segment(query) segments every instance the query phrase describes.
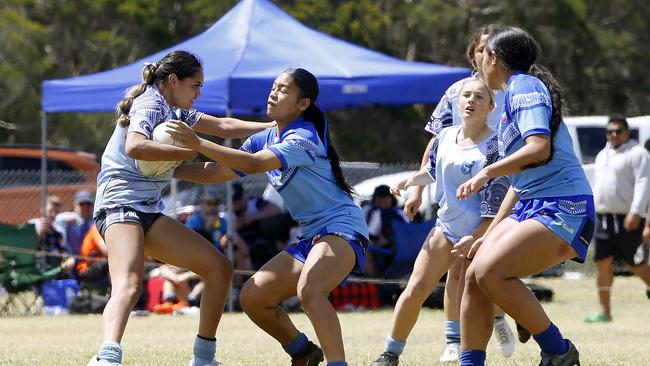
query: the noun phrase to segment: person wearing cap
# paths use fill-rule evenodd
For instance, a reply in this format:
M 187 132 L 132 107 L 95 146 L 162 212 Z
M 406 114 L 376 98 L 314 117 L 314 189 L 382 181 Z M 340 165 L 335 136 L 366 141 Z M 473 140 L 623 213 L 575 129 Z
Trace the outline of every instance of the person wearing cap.
M 395 220 L 408 222 L 407 217 L 397 205 L 397 200 L 390 192 L 390 187 L 386 185 L 379 185 L 375 189 L 369 203 L 362 206 L 362 210 L 368 226 L 370 238 L 372 245 L 390 249 L 393 245 L 391 221 Z M 368 252 L 366 259 L 366 274 L 370 276 L 379 276 L 390 263 L 392 257 L 388 257 L 380 252 L 372 251 Z
M 597 270 L 597 287 L 601 311 L 588 316 L 583 320 L 588 323 L 599 323 L 612 321 L 610 294 L 614 278 L 613 264 L 615 259 L 624 261 L 630 271 L 644 281 L 646 286 L 650 287 L 650 265 L 636 254 L 639 248 L 643 244 L 642 235 L 646 221 L 645 216 L 648 204 L 648 196 L 650 192 L 650 158 L 647 151 L 634 140 L 630 138 L 629 126 L 624 116 L 615 115 L 610 117 L 606 127 L 607 144 L 597 155 L 595 161 L 595 175 L 594 194 L 596 213 L 597 213 L 594 258 Z
M 64 228 L 64 241 L 70 254 L 75 255 L 79 255 L 81 250 L 82 244 L 85 237 L 94 223 L 93 215 L 94 195 L 90 190 L 81 190 L 76 192 L 73 199 L 74 207 L 74 212 L 65 212 L 57 215 L 56 220 L 57 224 Z

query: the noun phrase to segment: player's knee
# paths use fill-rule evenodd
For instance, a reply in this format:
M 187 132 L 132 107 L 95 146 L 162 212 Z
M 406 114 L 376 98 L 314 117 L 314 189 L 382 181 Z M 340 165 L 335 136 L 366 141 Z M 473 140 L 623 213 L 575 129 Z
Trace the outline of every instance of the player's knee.
M 406 299 L 418 301 L 423 301 L 432 293 L 433 287 L 431 284 L 424 280 L 418 280 L 408 284 L 404 292 Z
M 323 299 L 327 297 L 327 292 L 318 286 L 308 284 L 299 286 L 298 285 L 297 294 L 303 308 L 307 311 L 312 307 L 314 303 Z
M 261 305 L 260 298 L 257 294 L 256 287 L 253 281 L 253 278 L 250 278 L 242 287 L 239 296 L 239 301 L 242 308 L 244 312 L 249 313 L 253 309 Z

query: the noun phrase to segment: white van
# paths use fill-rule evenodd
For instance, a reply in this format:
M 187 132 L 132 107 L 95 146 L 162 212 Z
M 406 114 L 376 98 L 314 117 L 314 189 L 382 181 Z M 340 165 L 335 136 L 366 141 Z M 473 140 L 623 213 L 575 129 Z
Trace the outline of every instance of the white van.
M 567 126 L 574 143 L 574 150 L 581 163 L 591 185 L 593 186 L 594 168 L 593 164 L 597 155 L 606 146 L 606 126 L 610 116 L 582 116 L 580 117 L 564 117 L 563 120 Z M 643 145 L 650 137 L 650 116 L 639 116 L 637 117 L 628 117 L 627 119 L 630 130 L 630 138 L 635 140 Z

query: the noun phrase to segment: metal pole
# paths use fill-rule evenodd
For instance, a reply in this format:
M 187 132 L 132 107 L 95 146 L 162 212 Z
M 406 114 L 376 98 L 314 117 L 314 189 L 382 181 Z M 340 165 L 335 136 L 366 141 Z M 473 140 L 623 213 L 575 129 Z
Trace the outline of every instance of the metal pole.
M 231 180 L 226 182 L 226 191 L 227 221 L 228 221 L 227 232 L 228 244 L 226 253 L 230 261 L 234 263 L 234 253 L 233 248 L 234 242 L 233 238 L 235 232 L 234 228 L 235 216 L 232 202 L 233 190 L 233 184 Z M 231 284 L 228 300 L 227 307 L 228 312 L 233 312 L 235 309 L 235 303 L 233 287 L 234 281 Z M 228 104 L 226 111 L 226 117 L 230 118 L 232 113 L 230 106 Z M 228 138 L 225 140 L 224 145 L 230 147 L 232 146 L 232 140 Z
M 41 144 L 42 148 L 41 157 L 41 206 L 42 217 L 46 215 L 47 196 L 48 195 L 47 188 L 47 115 L 45 111 L 41 111 Z
M 172 210 L 172 215 L 173 219 L 178 217 L 177 212 L 177 203 L 178 205 L 177 199 L 177 195 L 178 187 L 177 189 L 178 181 L 176 178 L 172 178 L 171 182 L 170 183 L 170 194 L 172 202 L 171 206 Z

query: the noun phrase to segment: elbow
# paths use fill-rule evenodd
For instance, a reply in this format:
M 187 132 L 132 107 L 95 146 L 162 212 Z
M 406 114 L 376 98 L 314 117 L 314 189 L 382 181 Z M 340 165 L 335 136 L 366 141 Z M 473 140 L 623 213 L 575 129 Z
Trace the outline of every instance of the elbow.
M 138 142 L 132 143 L 127 142 L 125 145 L 125 151 L 126 155 L 133 159 L 142 160 L 141 157 L 142 159 L 143 144 Z

